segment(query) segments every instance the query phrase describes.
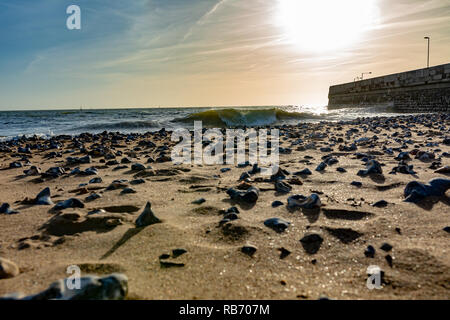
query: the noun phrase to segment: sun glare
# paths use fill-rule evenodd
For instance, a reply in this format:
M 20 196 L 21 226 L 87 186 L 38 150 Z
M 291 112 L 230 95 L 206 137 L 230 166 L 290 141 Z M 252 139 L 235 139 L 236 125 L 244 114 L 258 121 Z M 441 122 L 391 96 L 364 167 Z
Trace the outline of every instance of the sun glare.
M 376 0 L 278 0 L 278 4 L 277 25 L 283 28 L 286 40 L 302 50 L 314 52 L 325 52 L 333 50 L 348 48 L 362 38 L 363 34 L 376 25 L 378 16 L 378 8 L 376 4 Z

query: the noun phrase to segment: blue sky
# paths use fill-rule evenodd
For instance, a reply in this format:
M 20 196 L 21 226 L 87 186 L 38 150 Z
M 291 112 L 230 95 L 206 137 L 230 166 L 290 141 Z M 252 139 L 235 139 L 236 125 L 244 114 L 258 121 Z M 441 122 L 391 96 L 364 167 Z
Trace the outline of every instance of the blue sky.
M 361 72 L 372 71 L 374 75 L 379 75 L 424 67 L 426 48 L 423 36 L 432 36 L 432 64 L 450 63 L 450 0 L 340 0 L 338 8 L 335 0 L 194 0 L 0 0 L 0 110 L 93 107 L 107 108 L 120 107 L 301 104 L 326 105 L 328 85 L 350 81 Z M 68 30 L 66 26 L 66 8 L 73 3 L 81 7 L 82 30 Z

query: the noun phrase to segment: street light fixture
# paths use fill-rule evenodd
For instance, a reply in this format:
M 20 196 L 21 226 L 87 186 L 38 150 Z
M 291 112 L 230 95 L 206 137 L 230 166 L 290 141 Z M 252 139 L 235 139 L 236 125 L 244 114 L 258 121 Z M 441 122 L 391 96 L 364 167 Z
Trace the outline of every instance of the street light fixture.
M 430 37 L 426 36 L 428 37 L 424 37 L 424 39 L 426 39 L 428 43 L 428 47 L 427 60 L 427 68 L 429 68 L 429 64 L 430 50 Z
M 372 72 L 364 72 L 361 74 L 361 78 L 359 79 L 364 80 L 364 75 L 367 74 L 372 74 Z

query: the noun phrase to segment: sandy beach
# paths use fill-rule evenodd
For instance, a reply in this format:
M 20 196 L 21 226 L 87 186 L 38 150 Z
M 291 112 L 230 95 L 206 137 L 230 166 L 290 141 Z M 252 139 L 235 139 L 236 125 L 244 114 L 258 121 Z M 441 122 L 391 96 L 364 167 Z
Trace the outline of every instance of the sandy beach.
M 19 270 L 0 280 L 0 296 L 17 292 L 28 295 L 40 292 L 56 280 L 66 278 L 67 266 L 78 265 L 83 275 L 121 273 L 128 277 L 128 299 L 320 299 L 450 299 L 450 275 L 449 234 L 450 218 L 448 186 L 450 158 L 450 114 L 429 114 L 416 116 L 367 118 L 344 122 L 324 122 L 280 127 L 280 146 L 285 150 L 280 155 L 281 179 L 271 179 L 255 173 L 249 174 L 246 182 L 239 181 L 242 174 L 252 170 L 251 166 L 242 167 L 226 165 L 174 165 L 170 160 L 170 150 L 176 144 L 170 140 L 170 132 L 129 135 L 114 133 L 58 136 L 51 139 L 29 138 L 0 143 L 0 205 L 7 202 L 13 212 L 0 214 L 0 257 L 12 262 Z M 288 206 L 288 198 L 297 194 L 308 197 L 315 193 L 320 199 L 320 205 L 310 209 Z M 226 191 L 230 189 L 245 191 L 251 187 L 259 188 L 259 197 L 255 203 L 232 200 Z M 366 286 L 367 268 L 374 265 L 383 270 L 382 288 L 370 290 Z M 147 202 L 151 202 L 151 210 L 162 222 L 142 227 L 134 225 Z M 418 191 L 405 197 L 405 187 L 414 180 L 426 185 L 434 179 L 439 179 L 439 192 L 432 186 L 421 190 L 435 190 L 425 195 Z M 53 205 L 37 205 L 33 199 L 48 186 Z M 290 223 L 286 228 L 275 230 L 263 222 L 271 218 L 278 218 Z M 75 208 L 55 209 L 55 203 L 76 197 Z M 274 201 L 282 201 L 279 206 L 272 206 Z M 324 161 L 323 170 L 315 170 Z

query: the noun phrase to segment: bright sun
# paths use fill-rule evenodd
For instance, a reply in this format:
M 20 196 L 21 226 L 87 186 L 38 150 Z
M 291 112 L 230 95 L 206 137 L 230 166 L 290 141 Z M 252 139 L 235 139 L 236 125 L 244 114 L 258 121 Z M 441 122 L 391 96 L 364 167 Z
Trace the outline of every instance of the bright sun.
M 378 9 L 376 3 L 377 0 L 278 0 L 278 5 L 277 24 L 283 28 L 287 40 L 302 50 L 314 52 L 325 52 L 340 49 L 344 49 L 350 46 L 360 39 L 363 33 L 376 25 L 378 17 Z

